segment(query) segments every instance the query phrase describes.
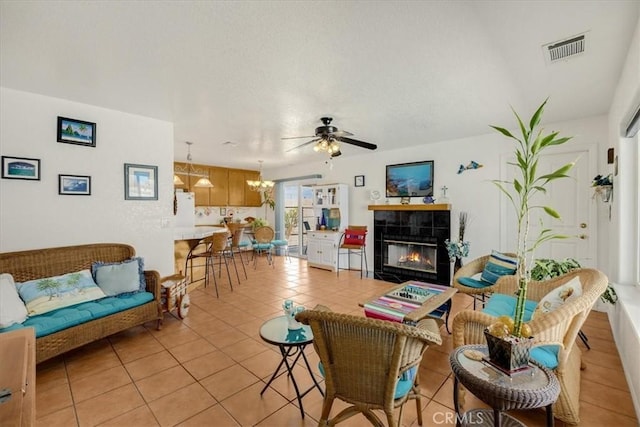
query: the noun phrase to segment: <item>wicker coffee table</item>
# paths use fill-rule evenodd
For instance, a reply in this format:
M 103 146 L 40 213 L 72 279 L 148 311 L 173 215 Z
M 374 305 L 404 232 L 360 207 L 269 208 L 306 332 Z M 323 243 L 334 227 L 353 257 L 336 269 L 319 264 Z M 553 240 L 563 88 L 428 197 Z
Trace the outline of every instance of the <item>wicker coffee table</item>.
M 466 420 L 475 426 L 482 425 L 507 426 L 524 425 L 514 418 L 500 412 L 517 409 L 528 409 L 546 407 L 547 415 L 547 426 L 553 426 L 554 422 L 552 409 L 552 405 L 559 396 L 560 389 L 558 381 L 554 374 L 548 369 L 531 361 L 528 370 L 507 375 L 483 361 L 472 360 L 464 354 L 465 350 L 477 350 L 488 356 L 487 345 L 466 345 L 455 349 L 450 356 L 450 361 L 454 377 L 454 405 L 457 416 L 457 425 Z M 494 410 L 474 410 L 460 415 L 459 402 L 459 382 L 470 392 L 489 405 Z

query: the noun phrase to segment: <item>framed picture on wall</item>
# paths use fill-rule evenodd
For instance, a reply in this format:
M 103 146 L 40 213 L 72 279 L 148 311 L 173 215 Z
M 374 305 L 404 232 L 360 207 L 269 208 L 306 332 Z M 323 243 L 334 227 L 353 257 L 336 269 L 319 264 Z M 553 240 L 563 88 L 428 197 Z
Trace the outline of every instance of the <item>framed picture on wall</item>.
M 5 156 L 1 156 L 2 166 L 2 179 L 40 180 L 40 159 L 23 158 L 19 157 Z
M 93 147 L 96 147 L 96 123 L 63 117 L 58 116 L 57 121 L 57 142 Z
M 91 176 L 67 175 L 59 174 L 59 195 L 91 195 Z
M 365 176 L 363 175 L 358 175 L 354 177 L 354 183 L 355 187 L 363 187 L 365 184 Z
M 125 194 L 125 200 L 158 200 L 158 167 L 156 166 L 133 164 L 124 164 Z

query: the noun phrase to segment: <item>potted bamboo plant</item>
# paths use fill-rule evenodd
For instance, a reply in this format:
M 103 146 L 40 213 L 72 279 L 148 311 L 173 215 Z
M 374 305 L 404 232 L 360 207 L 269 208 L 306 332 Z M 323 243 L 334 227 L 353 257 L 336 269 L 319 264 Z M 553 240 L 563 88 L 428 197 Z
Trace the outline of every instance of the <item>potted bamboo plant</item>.
M 490 126 L 505 136 L 515 141 L 515 162 L 510 163 L 515 169 L 515 177 L 511 180 L 494 180 L 493 182 L 507 198 L 513 207 L 517 221 L 517 246 L 516 251 L 518 262 L 516 273 L 518 284 L 516 308 L 513 320 L 501 317 L 499 321 L 489 327 L 486 332 L 491 358 L 496 363 L 489 340 L 494 337 L 523 348 L 525 353 L 510 362 L 510 366 L 502 366 L 508 370 L 518 369 L 512 364 L 528 364 L 531 330 L 523 322 L 528 283 L 531 279 L 529 266 L 532 261 L 534 252 L 541 244 L 553 239 L 569 237 L 554 233 L 550 228 L 543 228 L 535 239 L 529 236 L 531 215 L 532 210 L 540 210 L 552 219 L 559 219 L 560 215 L 551 207 L 532 203 L 532 198 L 539 194 L 545 195 L 547 185 L 553 181 L 568 177 L 567 172 L 573 167 L 574 162 L 569 163 L 550 173 L 539 173 L 538 168 L 541 156 L 550 147 L 561 145 L 569 141 L 570 137 L 559 137 L 558 132 L 544 134 L 542 129 L 538 129 L 547 100 L 545 100 L 530 119 L 528 125 L 523 122 L 518 114 L 514 111 L 519 127 L 520 135 L 516 136 L 504 127 Z

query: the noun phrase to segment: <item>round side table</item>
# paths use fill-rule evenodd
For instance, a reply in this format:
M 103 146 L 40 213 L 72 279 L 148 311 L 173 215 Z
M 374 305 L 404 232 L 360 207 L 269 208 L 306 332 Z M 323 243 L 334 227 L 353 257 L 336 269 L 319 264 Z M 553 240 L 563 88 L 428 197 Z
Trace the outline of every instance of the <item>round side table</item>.
M 458 422 L 457 425 L 461 425 L 460 421 L 470 417 L 475 418 L 468 421 L 475 425 L 514 426 L 523 424 L 507 414 L 501 414 L 501 411 L 546 407 L 547 415 L 547 426 L 553 427 L 554 423 L 552 405 L 559 396 L 560 388 L 556 375 L 548 369 L 532 361 L 528 369 L 508 375 L 484 361 L 473 360 L 465 355 L 465 350 L 474 350 L 482 352 L 488 358 L 488 350 L 486 345 L 466 345 L 455 349 L 450 356 L 450 362 L 454 376 L 454 404 Z M 462 384 L 473 394 L 493 408 L 493 413 L 488 410 L 474 410 L 464 414 L 460 414 L 458 398 L 459 391 L 458 383 Z
M 265 322 L 260 329 L 260 336 L 267 343 L 278 346 L 282 359 L 270 379 L 265 385 L 260 394 L 261 396 L 271 384 L 274 379 L 285 373 L 287 373 L 293 384 L 302 418 L 304 418 L 304 412 L 302 404 L 302 398 L 316 387 L 324 397 L 324 393 L 313 373 L 304 351 L 306 346 L 313 342 L 313 334 L 309 325 L 301 325 L 301 328 L 294 330 L 288 329 L 288 322 L 286 316 L 279 316 Z M 314 384 L 307 391 L 301 392 L 294 376 L 293 368 L 301 357 Z M 285 369 L 281 370 L 284 365 Z

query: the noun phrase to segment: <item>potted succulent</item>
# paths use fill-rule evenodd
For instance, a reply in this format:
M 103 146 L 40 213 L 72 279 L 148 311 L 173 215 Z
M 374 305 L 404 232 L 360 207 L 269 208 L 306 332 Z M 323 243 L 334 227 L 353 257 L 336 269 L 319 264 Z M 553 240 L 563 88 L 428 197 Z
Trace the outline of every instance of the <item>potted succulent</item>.
M 592 182 L 592 187 L 594 187 L 594 193 L 593 197 L 600 195 L 601 200 L 606 203 L 610 201 L 613 191 L 613 184 L 612 175 L 610 174 L 606 176 L 601 175 L 597 175 Z
M 512 320 L 503 316 L 496 323 L 488 328 L 486 332 L 491 360 L 498 363 L 495 359 L 499 350 L 492 351 L 490 340 L 496 338 L 511 345 L 514 351 L 521 353 L 511 357 L 504 369 L 510 370 L 518 369 L 518 364 L 528 364 L 531 331 L 527 325 L 523 325 L 525 303 L 530 276 L 529 266 L 536 248 L 549 240 L 568 237 L 554 233 L 550 228 L 543 228 L 534 240 L 530 234 L 530 215 L 533 210 L 541 210 L 553 219 L 559 219 L 560 215 L 551 207 L 532 203 L 532 198 L 537 195 L 546 193 L 546 186 L 553 181 L 568 177 L 567 173 L 575 163 L 569 163 L 550 173 L 538 173 L 538 167 L 541 156 L 549 147 L 561 145 L 569 141 L 570 137 L 559 137 L 557 132 L 545 134 L 538 128 L 547 100 L 535 111 L 528 124 L 523 123 L 518 114 L 514 111 L 519 127 L 520 135 L 516 136 L 504 127 L 490 126 L 505 136 L 515 141 L 515 162 L 509 163 L 515 168 L 516 174 L 512 180 L 494 180 L 493 182 L 507 198 L 514 209 L 517 221 L 517 244 L 516 251 L 518 262 L 516 273 L 518 284 L 517 299 L 514 317 Z

